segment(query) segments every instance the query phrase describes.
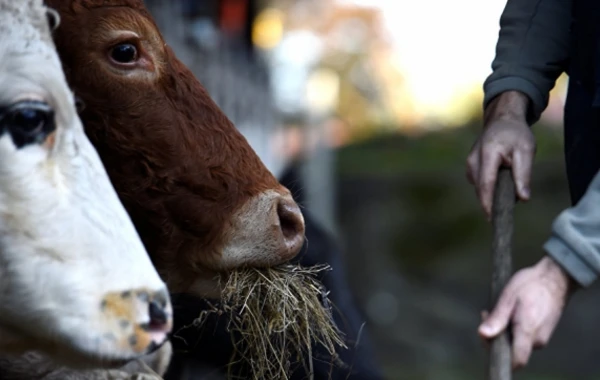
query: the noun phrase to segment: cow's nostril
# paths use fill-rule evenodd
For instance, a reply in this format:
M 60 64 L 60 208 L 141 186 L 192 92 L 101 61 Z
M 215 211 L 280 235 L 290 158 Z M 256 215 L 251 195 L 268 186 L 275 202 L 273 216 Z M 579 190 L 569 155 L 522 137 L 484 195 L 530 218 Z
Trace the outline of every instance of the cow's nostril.
M 286 255 L 296 255 L 302 246 L 304 239 L 304 233 L 305 229 L 303 217 L 299 206 L 289 197 L 283 197 L 279 199 L 277 207 L 277 212 L 284 241 L 286 250 Z
M 297 205 L 295 208 L 287 204 L 280 202 L 278 206 L 278 214 L 282 231 L 285 239 L 294 239 L 297 235 L 303 228 L 301 219 L 297 216 L 299 211 Z
M 159 302 L 155 301 L 151 301 L 149 307 L 150 327 L 159 328 L 163 327 L 167 324 L 168 320 L 168 316 L 163 305 L 162 307 Z

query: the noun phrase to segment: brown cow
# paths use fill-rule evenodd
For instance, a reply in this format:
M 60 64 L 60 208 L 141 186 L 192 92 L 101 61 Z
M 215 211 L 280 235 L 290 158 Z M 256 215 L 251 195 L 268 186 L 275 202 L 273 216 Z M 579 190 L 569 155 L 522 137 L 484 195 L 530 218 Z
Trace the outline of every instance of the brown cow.
M 244 266 L 271 266 L 285 262 L 297 255 L 304 241 L 304 222 L 300 210 L 287 189 L 282 186 L 265 167 L 245 139 L 219 109 L 193 75 L 175 56 L 164 40 L 141 0 L 47 0 L 47 4 L 59 11 L 62 22 L 54 37 L 69 83 L 85 105 L 81 115 L 87 133 L 100 155 L 114 185 L 139 232 L 153 261 L 172 292 L 185 292 L 209 297 L 217 293 L 214 273 Z

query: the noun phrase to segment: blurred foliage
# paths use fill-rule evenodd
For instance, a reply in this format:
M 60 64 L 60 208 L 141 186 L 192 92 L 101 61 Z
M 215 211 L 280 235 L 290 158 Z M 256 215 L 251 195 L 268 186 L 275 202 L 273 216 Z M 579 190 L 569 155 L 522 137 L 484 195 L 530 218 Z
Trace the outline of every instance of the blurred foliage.
M 464 128 L 436 132 L 417 137 L 410 137 L 397 134 L 383 134 L 373 139 L 342 148 L 337 152 L 337 172 L 340 177 L 381 177 L 398 178 L 393 185 L 403 205 L 411 210 L 411 222 L 403 227 L 402 234 L 398 234 L 393 243 L 393 251 L 398 252 L 419 252 L 419 255 L 401 255 L 402 261 L 411 268 L 410 276 L 423 277 L 437 257 L 443 258 L 449 249 L 458 252 L 473 239 L 480 239 L 489 227 L 482 222 L 481 210 L 476 207 L 474 191 L 467 186 L 464 174 L 466 157 L 481 128 L 481 123 L 474 123 Z M 560 159 L 562 152 L 562 133 L 538 124 L 534 129 L 538 145 L 536 161 L 541 162 Z M 432 218 L 445 222 L 433 223 Z M 459 186 L 455 181 L 465 181 Z M 549 180 L 554 177 L 545 177 Z
M 339 150 L 337 154 L 338 172 L 341 176 L 348 175 L 364 175 L 368 176 L 393 175 L 400 172 L 437 170 L 447 168 L 454 168 L 458 164 L 463 165 L 470 150 L 481 129 L 482 121 L 475 121 L 463 128 L 451 129 L 428 133 L 420 136 L 407 136 L 391 131 L 398 129 L 385 126 L 369 126 L 364 128 L 371 131 L 387 131 L 378 134 L 367 140 L 360 140 Z M 532 127 L 537 140 L 537 147 L 536 160 L 544 160 L 559 157 L 562 153 L 562 131 L 538 124 Z

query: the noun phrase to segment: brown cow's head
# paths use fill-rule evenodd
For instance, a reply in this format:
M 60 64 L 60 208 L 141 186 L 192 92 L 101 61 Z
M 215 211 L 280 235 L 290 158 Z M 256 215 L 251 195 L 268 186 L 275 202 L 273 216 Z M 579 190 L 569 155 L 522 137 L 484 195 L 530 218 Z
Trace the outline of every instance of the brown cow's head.
M 175 56 L 164 40 L 141 0 L 47 0 L 48 5 L 55 8 L 61 16 L 61 24 L 54 37 L 69 83 L 85 105 L 81 115 L 87 134 L 97 149 L 122 200 L 133 220 L 155 264 L 173 291 L 214 295 L 214 273 L 243 266 L 272 266 L 288 261 L 298 253 L 304 241 L 304 222 L 299 208 L 286 188 L 282 187 L 262 163 L 245 139 L 219 109 L 193 75 Z

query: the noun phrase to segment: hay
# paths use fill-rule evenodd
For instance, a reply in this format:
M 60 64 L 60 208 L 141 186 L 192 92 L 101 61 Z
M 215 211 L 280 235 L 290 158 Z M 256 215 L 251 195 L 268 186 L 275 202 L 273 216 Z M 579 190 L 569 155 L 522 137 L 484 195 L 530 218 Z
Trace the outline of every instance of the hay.
M 331 269 L 326 264 L 308 268 L 291 265 L 284 265 L 279 267 L 264 269 L 245 268 L 229 273 L 224 283 L 220 305 L 209 311 L 203 312 L 197 322 L 201 323 L 210 313 L 227 314 L 229 319 L 228 331 L 237 337 L 234 340 L 235 351 L 231 360 L 228 373 L 229 379 L 237 377 L 232 372 L 233 365 L 242 362 L 250 369 L 252 379 L 288 379 L 292 370 L 291 363 L 301 363 L 312 377 L 312 344 L 319 344 L 325 347 L 334 360 L 340 361 L 336 353 L 336 346 L 346 348 L 342 335 L 333 320 L 326 291 L 316 277 L 318 273 Z

